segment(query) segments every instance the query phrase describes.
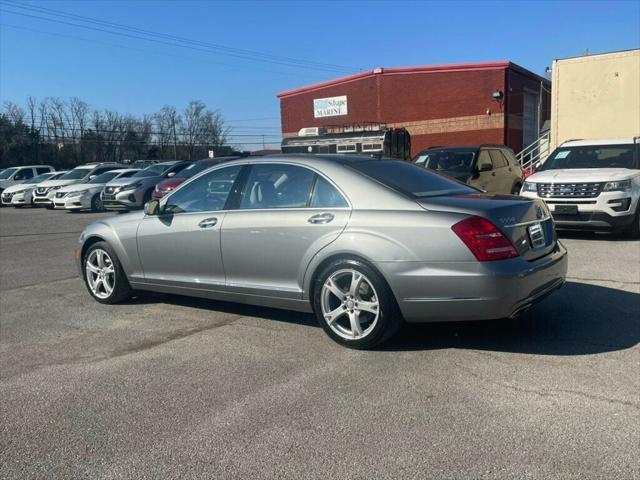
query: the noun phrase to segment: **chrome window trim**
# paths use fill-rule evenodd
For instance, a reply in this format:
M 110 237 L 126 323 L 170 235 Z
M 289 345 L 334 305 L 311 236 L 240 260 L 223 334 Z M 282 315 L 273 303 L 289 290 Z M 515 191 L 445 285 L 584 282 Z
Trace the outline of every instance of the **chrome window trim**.
M 219 169 L 228 168 L 235 166 L 256 165 L 269 165 L 276 164 L 296 166 L 310 170 L 317 175 L 325 180 L 341 194 L 348 206 L 336 208 L 304 207 L 291 207 L 267 209 L 242 209 L 238 208 L 226 210 L 229 211 L 265 211 L 269 210 L 282 211 L 286 209 L 295 210 L 311 209 L 318 210 L 353 210 L 353 205 L 348 196 L 329 178 L 325 174 L 310 166 L 293 161 L 282 160 L 264 161 L 257 162 L 249 160 L 243 161 L 235 161 L 232 163 L 223 163 L 216 165 L 204 170 L 198 174 L 184 182 L 175 189 L 169 194 L 163 197 L 160 201 L 160 208 L 163 208 L 170 197 L 182 188 L 201 176 Z

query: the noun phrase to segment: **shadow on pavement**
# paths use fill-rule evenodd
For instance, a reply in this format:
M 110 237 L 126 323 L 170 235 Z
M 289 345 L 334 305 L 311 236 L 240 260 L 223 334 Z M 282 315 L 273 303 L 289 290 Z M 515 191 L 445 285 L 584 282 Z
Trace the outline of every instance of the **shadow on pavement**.
M 446 323 L 406 324 L 400 333 L 379 349 L 385 351 L 402 351 L 459 348 L 544 355 L 585 355 L 626 349 L 635 346 L 640 340 L 640 294 L 610 288 L 568 281 L 563 288 L 516 319 Z M 134 299 L 131 303 L 164 303 L 309 326 L 318 327 L 315 317 L 309 314 L 240 304 L 172 295 L 146 293 Z
M 396 336 L 382 350 L 419 350 L 426 349 L 459 348 L 545 355 L 586 355 L 633 348 L 640 340 L 640 294 L 590 284 L 567 282 L 563 288 L 537 305 L 517 319 L 455 323 L 419 324 L 409 324 Z

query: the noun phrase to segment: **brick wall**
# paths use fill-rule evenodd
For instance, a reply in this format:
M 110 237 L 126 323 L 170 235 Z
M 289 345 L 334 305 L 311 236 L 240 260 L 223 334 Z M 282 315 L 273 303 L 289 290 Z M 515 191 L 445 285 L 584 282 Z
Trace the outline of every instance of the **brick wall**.
M 404 71 L 400 73 L 392 72 L 364 75 L 333 84 L 282 95 L 280 99 L 282 132 L 284 136 L 296 135 L 301 128 L 370 122 L 386 123 L 389 127 L 406 127 L 412 135 L 412 155 L 430 145 L 457 145 L 475 143 L 506 143 L 517 151 L 521 146 L 521 98 L 518 112 L 518 101 L 503 103 L 510 107 L 509 132 L 505 132 L 504 106 L 492 98 L 492 93 L 499 89 L 507 96 L 521 90 L 523 86 L 540 85 L 536 81 L 516 72 L 510 79 L 512 83 L 512 92 L 507 91 L 505 81 L 512 70 L 505 65 L 496 67 L 445 71 Z M 348 115 L 320 118 L 314 118 L 313 99 L 347 95 Z

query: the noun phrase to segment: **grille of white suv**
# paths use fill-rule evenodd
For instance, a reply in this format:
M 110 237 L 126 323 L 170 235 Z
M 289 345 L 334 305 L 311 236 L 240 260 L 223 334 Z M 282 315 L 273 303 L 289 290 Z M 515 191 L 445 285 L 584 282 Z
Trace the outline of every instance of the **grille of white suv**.
M 559 183 L 555 184 L 549 183 L 537 183 L 537 190 L 538 196 L 545 198 L 595 198 L 601 193 L 604 183 Z

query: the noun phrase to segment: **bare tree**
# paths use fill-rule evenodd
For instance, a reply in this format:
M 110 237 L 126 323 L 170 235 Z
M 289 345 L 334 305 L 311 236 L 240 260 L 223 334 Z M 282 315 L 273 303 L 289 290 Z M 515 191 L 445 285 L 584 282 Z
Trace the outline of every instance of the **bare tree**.
M 25 117 L 25 111 L 20 107 L 14 103 L 7 100 L 4 104 L 4 109 L 7 114 L 11 120 L 15 124 L 24 123 Z

